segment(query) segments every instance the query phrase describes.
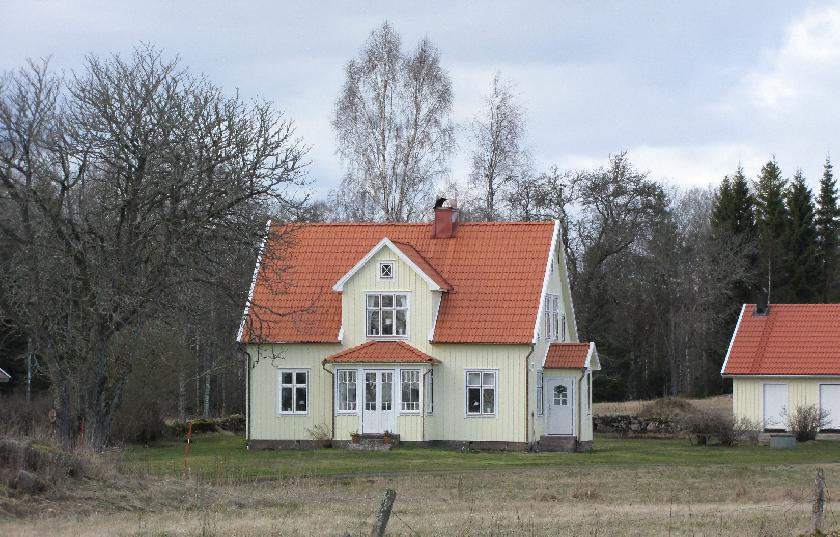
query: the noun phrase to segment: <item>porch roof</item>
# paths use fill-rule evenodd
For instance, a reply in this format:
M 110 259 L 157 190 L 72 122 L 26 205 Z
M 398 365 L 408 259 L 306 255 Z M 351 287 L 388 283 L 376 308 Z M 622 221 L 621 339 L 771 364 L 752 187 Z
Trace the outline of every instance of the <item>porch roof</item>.
M 369 341 L 331 355 L 323 360 L 323 364 L 336 363 L 417 363 L 438 364 L 440 361 L 402 341 Z
M 588 342 L 582 343 L 553 343 L 549 346 L 543 367 L 546 369 L 583 369 L 590 368 L 594 370 L 600 370 L 600 365 L 595 348 L 594 343 Z

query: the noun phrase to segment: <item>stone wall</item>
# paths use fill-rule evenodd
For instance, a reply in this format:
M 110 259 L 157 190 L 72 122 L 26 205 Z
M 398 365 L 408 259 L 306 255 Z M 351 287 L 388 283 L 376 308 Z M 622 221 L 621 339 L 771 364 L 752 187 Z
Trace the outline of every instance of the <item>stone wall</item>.
M 603 416 L 593 416 L 593 427 L 595 432 L 602 433 L 608 433 L 624 435 L 647 435 L 651 434 L 662 435 L 678 435 L 681 431 L 677 421 L 658 417 L 645 417 L 626 415 L 607 415 Z

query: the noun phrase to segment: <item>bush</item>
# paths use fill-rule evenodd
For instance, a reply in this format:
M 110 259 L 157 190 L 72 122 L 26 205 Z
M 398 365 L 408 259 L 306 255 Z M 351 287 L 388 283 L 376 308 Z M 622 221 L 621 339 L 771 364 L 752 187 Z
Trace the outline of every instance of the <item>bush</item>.
M 761 422 L 744 418 L 740 418 L 735 421 L 734 427 L 736 434 L 739 440 L 743 440 L 753 445 L 758 444 L 760 435 L 763 429 Z
M 819 409 L 814 405 L 802 405 L 794 408 L 792 414 L 785 411 L 783 415 L 787 426 L 787 429 L 791 431 L 799 442 L 803 442 L 816 439 L 816 436 L 820 429 L 826 426 L 829 421 L 830 411 Z
M 709 437 L 716 437 L 722 446 L 731 446 L 735 444 L 737 438 L 734 420 L 729 416 L 719 412 L 694 410 L 681 418 L 681 428 L 695 439 L 698 445 L 704 445 Z

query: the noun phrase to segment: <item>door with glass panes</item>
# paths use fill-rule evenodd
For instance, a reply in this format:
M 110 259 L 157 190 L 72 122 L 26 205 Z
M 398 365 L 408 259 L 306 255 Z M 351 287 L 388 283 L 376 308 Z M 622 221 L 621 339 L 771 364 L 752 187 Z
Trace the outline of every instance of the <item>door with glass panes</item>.
M 386 431 L 394 432 L 395 425 L 394 390 L 394 370 L 364 370 L 364 380 L 362 420 L 362 433 L 382 433 Z
M 544 378 L 545 393 L 546 435 L 574 435 L 575 396 L 574 392 L 575 378 Z

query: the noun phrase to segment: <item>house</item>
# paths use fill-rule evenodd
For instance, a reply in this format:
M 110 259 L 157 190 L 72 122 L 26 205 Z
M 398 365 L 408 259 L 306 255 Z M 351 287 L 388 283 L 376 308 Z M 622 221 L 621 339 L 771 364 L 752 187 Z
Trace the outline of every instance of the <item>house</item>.
M 558 222 L 459 223 L 454 207 L 437 207 L 431 223 L 357 223 L 269 224 L 271 232 L 259 258 L 238 339 L 248 351 L 247 439 L 250 448 L 307 446 L 327 437 L 337 444 L 351 440 L 351 434 L 381 435 L 386 431 L 398 436 L 401 443 L 498 449 L 582 450 L 592 446 L 592 371 L 601 369 L 594 343 L 579 343 Z
M 840 430 L 840 304 L 774 304 L 762 306 L 746 304 L 742 308 L 721 372 L 724 377 L 733 378 L 733 409 L 735 417 L 760 423 L 767 432 L 786 429 L 786 415 L 797 407 L 813 405 L 830 413 L 830 422 L 823 430 Z
M 11 375 L 1 368 L 0 369 L 0 383 L 7 383 L 11 381 Z

